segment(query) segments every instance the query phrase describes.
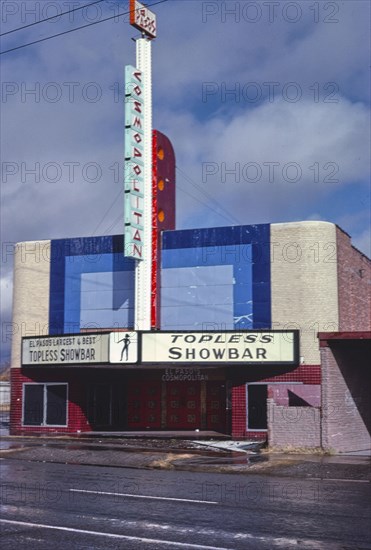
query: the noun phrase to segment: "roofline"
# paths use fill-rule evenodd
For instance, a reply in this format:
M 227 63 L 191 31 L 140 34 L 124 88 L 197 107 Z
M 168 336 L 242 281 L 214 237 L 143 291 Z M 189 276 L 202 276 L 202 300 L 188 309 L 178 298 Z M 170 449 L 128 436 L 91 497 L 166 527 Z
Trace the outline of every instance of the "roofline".
M 320 332 L 316 334 L 320 342 L 320 347 L 328 347 L 332 341 L 350 341 L 348 340 L 358 341 L 362 340 L 371 342 L 371 331 L 346 331 L 342 332 Z

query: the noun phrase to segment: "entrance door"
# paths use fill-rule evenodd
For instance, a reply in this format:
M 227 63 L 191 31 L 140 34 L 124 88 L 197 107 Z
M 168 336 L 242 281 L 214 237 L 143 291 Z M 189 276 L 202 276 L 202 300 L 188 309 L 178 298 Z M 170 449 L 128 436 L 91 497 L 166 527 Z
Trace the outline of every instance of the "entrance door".
M 209 430 L 220 431 L 224 431 L 226 428 L 225 424 L 226 420 L 225 410 L 226 408 L 226 392 L 225 383 L 221 382 L 206 382 L 206 428 Z
M 193 430 L 201 427 L 201 382 L 168 382 L 166 386 L 167 388 L 167 429 Z
M 263 384 L 249 384 L 247 393 L 248 407 L 248 429 L 253 430 L 267 430 L 267 385 Z
M 161 429 L 161 381 L 156 381 L 133 380 L 128 382 L 127 391 L 127 419 L 129 428 L 144 429 L 150 428 L 157 429 Z
M 88 416 L 89 422 L 93 430 L 96 429 L 106 429 L 111 427 L 112 423 L 112 387 L 108 384 L 95 384 L 88 387 Z

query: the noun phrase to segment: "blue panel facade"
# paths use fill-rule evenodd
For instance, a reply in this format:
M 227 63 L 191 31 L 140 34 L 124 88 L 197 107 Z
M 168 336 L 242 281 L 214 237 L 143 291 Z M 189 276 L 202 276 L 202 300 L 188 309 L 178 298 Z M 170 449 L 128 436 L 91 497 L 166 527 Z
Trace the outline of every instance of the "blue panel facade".
M 241 226 L 165 232 L 163 236 L 162 253 L 161 288 L 161 330 L 212 330 L 270 328 L 271 324 L 270 244 L 270 228 L 269 224 L 254 226 Z
M 54 240 L 51 244 L 51 265 L 50 286 L 49 329 L 51 334 L 74 332 L 79 332 L 81 328 L 100 328 L 123 327 L 133 328 L 134 322 L 134 262 L 123 257 L 123 244 L 121 235 L 112 237 L 98 237 L 74 239 Z
M 270 225 L 242 226 L 164 232 L 163 237 L 161 280 L 161 329 L 166 330 L 221 330 L 270 328 L 271 324 L 270 243 Z M 51 242 L 51 263 L 49 325 L 51 334 L 79 332 L 81 328 L 134 328 L 134 261 L 123 257 L 123 240 L 121 236 L 57 240 Z

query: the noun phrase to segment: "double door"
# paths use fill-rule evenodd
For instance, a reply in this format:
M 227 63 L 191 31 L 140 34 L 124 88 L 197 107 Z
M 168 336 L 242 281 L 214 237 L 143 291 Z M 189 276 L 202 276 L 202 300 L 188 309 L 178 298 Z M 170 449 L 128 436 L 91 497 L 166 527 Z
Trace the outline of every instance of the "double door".
M 134 380 L 127 383 L 127 428 L 133 429 L 194 430 L 198 429 L 224 432 L 226 428 L 226 418 L 225 411 L 226 401 L 225 386 L 223 382 L 215 381 L 177 381 L 169 382 L 138 380 Z
M 125 396 L 125 390 L 123 384 L 96 383 L 88 386 L 87 405 L 87 417 L 90 425 L 93 430 L 110 430 L 121 429 L 125 422 L 126 409 Z
M 167 396 L 166 403 L 166 424 L 168 429 L 173 429 L 192 430 L 201 428 L 201 382 L 166 382 L 166 392 Z
M 130 380 L 127 385 L 127 424 L 129 429 L 161 429 L 162 421 L 162 385 L 161 381 L 155 380 L 151 381 L 139 380 Z
M 119 384 L 91 384 L 88 389 L 88 419 L 93 430 L 187 430 L 192 431 L 197 429 L 224 432 L 226 428 L 225 409 L 226 402 L 225 387 L 223 382 L 215 381 L 179 381 L 167 382 L 160 380 L 150 380 L 135 378 Z

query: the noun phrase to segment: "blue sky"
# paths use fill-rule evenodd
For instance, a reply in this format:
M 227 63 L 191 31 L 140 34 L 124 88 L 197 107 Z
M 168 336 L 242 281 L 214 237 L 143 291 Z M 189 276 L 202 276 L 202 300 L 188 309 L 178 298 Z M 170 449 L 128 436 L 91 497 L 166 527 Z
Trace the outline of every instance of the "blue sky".
M 158 18 L 158 37 L 153 43 L 153 77 L 154 127 L 166 133 L 173 142 L 177 158 L 177 228 L 322 219 L 336 223 L 352 236 L 354 245 L 370 255 L 370 83 L 369 78 L 370 4 L 367 0 L 293 2 L 169 0 L 153 8 Z M 28 240 L 122 233 L 122 175 L 124 110 L 122 101 L 124 65 L 135 63 L 135 44 L 131 39 L 139 34 L 122 17 L 2 55 L 1 136 L 2 162 L 1 199 L 1 232 L 6 251 L 9 243 Z M 107 0 L 84 10 L 1 37 L 2 51 L 128 10 L 128 1 Z M 91 1 L 4 0 L 1 5 L 2 33 Z M 3 324 L 11 320 L 12 256 L 3 254 L 1 278 Z M 2 347 L 6 356 L 9 345 L 2 336 Z

